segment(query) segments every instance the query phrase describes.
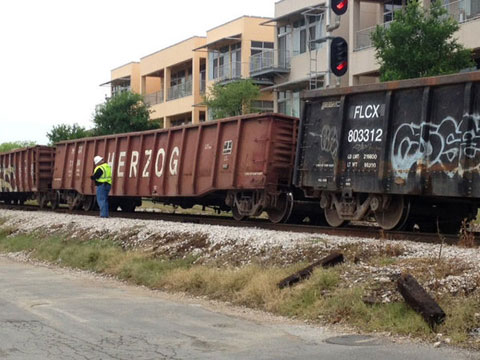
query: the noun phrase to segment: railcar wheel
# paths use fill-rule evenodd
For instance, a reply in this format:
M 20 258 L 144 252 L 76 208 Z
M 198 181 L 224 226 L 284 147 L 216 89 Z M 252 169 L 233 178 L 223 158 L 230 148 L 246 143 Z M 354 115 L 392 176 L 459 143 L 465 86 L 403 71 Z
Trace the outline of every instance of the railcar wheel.
M 87 212 L 93 210 L 95 206 L 95 196 L 86 196 L 82 204 L 82 209 Z
M 247 217 L 245 215 L 241 215 L 238 210 L 236 206 L 234 204 L 233 207 L 231 209 L 233 218 L 237 221 L 241 221 L 246 219 Z
M 342 226 L 345 222 L 345 220 L 340 217 L 335 207 L 333 206 L 325 209 L 324 210 L 325 219 L 330 226 L 333 227 L 338 227 Z
M 272 223 L 281 223 L 286 222 L 289 218 L 292 212 L 294 202 L 292 193 L 285 193 L 278 196 L 277 207 L 268 209 L 267 212 L 269 219 Z
M 48 198 L 46 194 L 40 194 L 37 199 L 38 203 L 40 209 L 43 209 L 47 207 L 48 202 Z
M 391 196 L 390 200 L 387 207 L 378 210 L 374 212 L 376 220 L 379 226 L 386 230 L 401 229 L 405 224 L 409 215 L 410 211 L 410 201 L 405 199 L 403 196 Z
M 59 208 L 60 202 L 60 194 L 57 190 L 57 192 L 54 192 L 54 193 L 51 200 L 50 199 L 51 209 L 54 210 L 55 210 Z

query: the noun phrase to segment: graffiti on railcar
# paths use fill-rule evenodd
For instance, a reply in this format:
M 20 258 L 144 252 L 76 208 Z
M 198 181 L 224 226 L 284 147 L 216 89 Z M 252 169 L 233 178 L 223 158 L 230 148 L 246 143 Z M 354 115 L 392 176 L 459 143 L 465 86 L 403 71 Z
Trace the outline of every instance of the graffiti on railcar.
M 409 123 L 402 124 L 394 133 L 391 151 L 391 160 L 393 171 L 397 177 L 407 179 L 409 172 L 416 166 L 425 166 L 428 170 L 441 171 L 451 178 L 457 175 L 462 177 L 465 172 L 480 172 L 480 114 L 465 114 L 462 119 L 458 121 L 452 117 L 446 117 L 438 125 L 425 122 L 419 124 Z
M 332 158 L 336 159 L 337 152 L 338 150 L 337 129 L 335 126 L 323 125 L 321 133 L 321 139 L 320 144 L 321 150 L 331 154 Z
M 0 188 L 2 192 L 12 192 L 17 191 L 15 184 L 16 183 L 15 178 L 15 176 L 16 170 L 14 166 L 8 166 L 0 165 Z

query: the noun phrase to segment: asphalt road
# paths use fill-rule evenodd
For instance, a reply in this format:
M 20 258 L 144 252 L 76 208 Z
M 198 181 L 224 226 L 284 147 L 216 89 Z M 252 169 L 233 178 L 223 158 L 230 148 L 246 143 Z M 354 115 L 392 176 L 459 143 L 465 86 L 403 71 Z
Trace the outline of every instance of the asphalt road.
M 306 326 L 263 316 L 241 316 L 241 311 L 236 310 L 219 312 L 226 307 L 206 304 L 202 301 L 189 300 L 122 284 L 116 281 L 97 278 L 88 274 L 25 264 L 0 257 L 0 359 L 103 359 L 288 359 L 333 359 L 338 360 L 373 359 L 392 360 L 417 359 L 421 360 L 480 359 L 479 355 L 453 349 L 428 347 L 408 343 L 398 344 L 379 338 L 366 338 L 334 337 L 340 335 L 322 328 Z

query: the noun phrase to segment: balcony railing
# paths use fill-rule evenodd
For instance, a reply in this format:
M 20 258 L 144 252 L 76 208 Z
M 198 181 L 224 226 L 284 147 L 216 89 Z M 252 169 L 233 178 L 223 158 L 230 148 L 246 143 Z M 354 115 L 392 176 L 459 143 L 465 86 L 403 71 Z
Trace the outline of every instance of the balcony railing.
M 177 85 L 171 86 L 168 90 L 168 100 L 172 100 L 192 95 L 192 80 L 190 79 L 185 82 Z
M 289 70 L 290 66 L 291 55 L 289 51 L 280 51 L 276 49 L 269 49 L 257 54 L 250 56 L 250 73 L 253 74 L 257 72 L 261 72 L 269 70 L 277 69 L 282 70 Z
M 112 89 L 112 96 L 114 96 L 124 92 L 128 92 L 131 91 L 131 87 L 129 86 L 114 86 Z
M 371 47 L 373 44 L 372 45 L 371 35 L 375 30 L 377 25 L 357 31 L 356 35 L 355 44 L 355 50 L 359 50 Z M 386 28 L 390 27 L 391 21 L 385 23 L 379 24 L 378 25 Z
M 242 78 L 242 73 L 241 68 L 242 62 L 233 62 L 231 63 L 227 63 L 221 66 L 213 68 L 213 79 L 216 81 L 224 81 L 240 79 Z
M 459 0 L 443 5 L 447 10 L 449 15 L 454 19 L 460 23 L 466 22 L 480 17 L 480 0 Z M 357 31 L 356 35 L 355 44 L 355 50 L 359 50 L 372 47 L 371 34 L 375 29 L 377 25 Z M 386 27 L 390 26 L 390 22 L 386 22 L 385 24 L 378 24 Z
M 153 93 L 144 95 L 144 100 L 145 104 L 147 104 L 151 106 L 156 104 L 163 103 L 164 101 L 164 93 L 162 89 L 161 91 L 160 91 Z
M 460 23 L 466 22 L 476 18 L 480 17 L 480 0 L 459 0 L 443 5 L 447 10 L 450 15 L 457 21 Z

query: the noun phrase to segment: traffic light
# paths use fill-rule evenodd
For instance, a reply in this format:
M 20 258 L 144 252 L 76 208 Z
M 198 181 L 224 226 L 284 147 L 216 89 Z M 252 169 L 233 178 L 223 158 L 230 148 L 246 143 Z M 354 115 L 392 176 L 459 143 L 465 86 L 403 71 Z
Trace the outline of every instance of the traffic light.
M 331 42 L 330 53 L 330 64 L 331 70 L 337 77 L 342 76 L 345 74 L 348 68 L 348 45 L 345 39 L 341 37 L 334 37 Z
M 343 15 L 347 11 L 348 5 L 348 0 L 331 0 L 331 7 L 333 12 L 337 15 Z

